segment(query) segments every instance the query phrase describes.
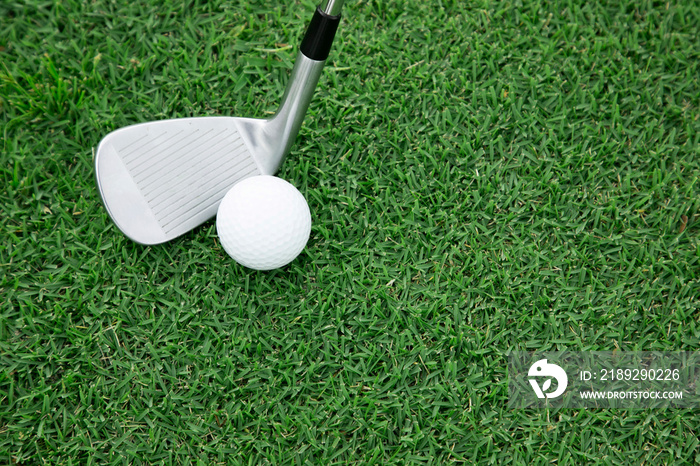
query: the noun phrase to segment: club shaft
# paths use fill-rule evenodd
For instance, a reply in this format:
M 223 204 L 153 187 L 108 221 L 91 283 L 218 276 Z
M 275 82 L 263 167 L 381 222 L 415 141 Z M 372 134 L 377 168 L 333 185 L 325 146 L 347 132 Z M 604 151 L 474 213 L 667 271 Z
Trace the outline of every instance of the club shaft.
M 345 0 L 326 0 L 324 6 L 321 7 L 321 10 L 325 13 L 330 16 L 336 16 L 340 15 L 341 10 Z
M 279 143 L 274 151 L 267 151 L 267 156 L 257 158 L 262 171 L 266 174 L 274 174 L 291 148 L 299 130 L 319 79 L 331 46 L 340 19 L 339 14 L 343 4 L 343 0 L 326 0 L 317 10 L 309 26 L 302 42 L 278 112 L 270 120 L 265 131 Z

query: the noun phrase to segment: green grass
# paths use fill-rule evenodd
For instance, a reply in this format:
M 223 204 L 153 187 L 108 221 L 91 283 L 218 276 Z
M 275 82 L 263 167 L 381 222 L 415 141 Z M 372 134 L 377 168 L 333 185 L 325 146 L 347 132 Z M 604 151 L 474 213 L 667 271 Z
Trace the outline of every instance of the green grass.
M 230 260 L 217 241 L 213 221 L 168 244 L 147 248 L 130 242 L 109 222 L 93 181 L 92 149 L 107 132 L 131 123 L 182 116 L 223 115 L 265 116 L 276 109 L 314 2 L 145 2 L 10 0 L 0 4 L 1 225 L 0 266 L 0 464 L 582 464 L 687 464 L 700 462 L 698 410 L 672 411 L 561 410 L 548 412 L 507 410 L 506 357 L 513 350 L 697 350 L 699 344 L 700 240 L 700 12 L 695 1 L 373 1 L 347 2 L 338 38 L 299 137 L 279 175 L 301 188 L 310 205 L 314 224 L 307 248 L 289 267 L 268 273 L 245 270 Z

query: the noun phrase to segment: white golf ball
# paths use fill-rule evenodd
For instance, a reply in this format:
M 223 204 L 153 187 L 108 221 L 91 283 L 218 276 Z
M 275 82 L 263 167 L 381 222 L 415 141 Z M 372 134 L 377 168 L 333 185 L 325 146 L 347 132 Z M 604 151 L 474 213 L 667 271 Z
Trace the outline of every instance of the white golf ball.
M 304 248 L 310 235 L 311 219 L 309 207 L 303 195 L 289 182 L 273 176 L 254 176 L 235 184 L 224 197 L 219 207 L 216 222 L 217 231 L 223 248 L 235 261 L 246 267 L 257 270 L 270 270 L 284 266 L 296 258 Z

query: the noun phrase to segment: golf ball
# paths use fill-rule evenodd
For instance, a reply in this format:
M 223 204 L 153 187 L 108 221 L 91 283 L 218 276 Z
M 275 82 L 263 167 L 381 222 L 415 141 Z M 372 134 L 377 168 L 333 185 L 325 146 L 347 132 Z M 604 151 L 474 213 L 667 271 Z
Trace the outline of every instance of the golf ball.
M 239 264 L 255 270 L 270 270 L 284 266 L 296 258 L 304 248 L 310 235 L 311 219 L 309 207 L 303 195 L 289 182 L 273 176 L 254 176 L 235 184 L 224 197 L 218 209 L 216 224 L 217 232 L 224 250 Z

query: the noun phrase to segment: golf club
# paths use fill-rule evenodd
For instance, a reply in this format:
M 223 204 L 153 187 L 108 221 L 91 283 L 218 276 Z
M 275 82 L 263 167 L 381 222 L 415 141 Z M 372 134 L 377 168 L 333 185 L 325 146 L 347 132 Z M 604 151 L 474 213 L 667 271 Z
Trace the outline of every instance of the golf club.
M 136 124 L 113 131 L 102 139 L 95 154 L 96 180 L 104 206 L 117 227 L 133 241 L 146 245 L 160 244 L 180 236 L 215 216 L 221 199 L 235 183 L 249 176 L 274 174 L 289 151 L 297 135 L 328 55 L 340 20 L 340 12 L 344 0 L 324 0 L 323 4 L 317 8 L 300 46 L 279 110 L 269 119 L 234 117 L 204 117 L 173 119 Z

